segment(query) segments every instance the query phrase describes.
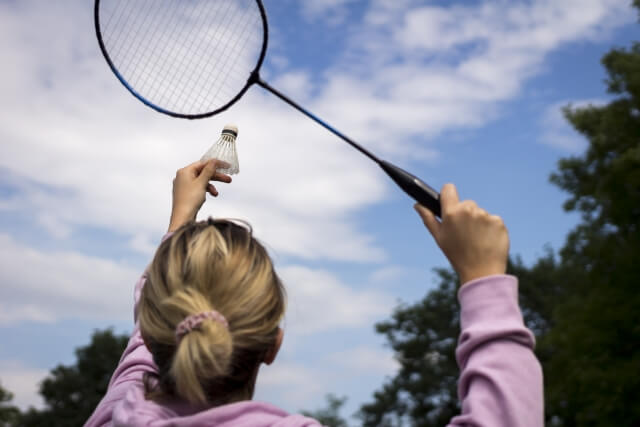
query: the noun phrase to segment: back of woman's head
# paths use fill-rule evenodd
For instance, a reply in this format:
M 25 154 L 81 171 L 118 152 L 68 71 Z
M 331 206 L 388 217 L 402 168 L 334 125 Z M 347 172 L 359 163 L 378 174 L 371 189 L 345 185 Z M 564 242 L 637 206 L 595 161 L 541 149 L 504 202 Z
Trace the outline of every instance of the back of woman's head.
M 142 292 L 138 310 L 141 332 L 159 370 L 155 380 L 146 379 L 148 397 L 156 399 L 172 399 L 176 397 L 201 405 L 222 404 L 250 398 L 252 394 L 256 369 L 276 343 L 279 325 L 285 310 L 285 298 L 284 289 L 263 246 L 253 238 L 249 226 L 242 226 L 229 221 L 211 220 L 188 223 L 161 244 L 149 269 L 147 280 Z M 195 327 L 176 333 L 187 322 L 202 314 Z

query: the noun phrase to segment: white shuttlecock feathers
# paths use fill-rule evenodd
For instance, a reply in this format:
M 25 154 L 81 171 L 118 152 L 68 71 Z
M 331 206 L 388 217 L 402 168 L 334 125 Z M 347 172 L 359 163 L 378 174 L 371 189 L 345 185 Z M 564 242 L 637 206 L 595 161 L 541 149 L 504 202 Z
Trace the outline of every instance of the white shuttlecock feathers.
M 226 125 L 223 129 L 220 137 L 202 157 L 201 160 L 216 159 L 222 160 L 230 164 L 232 167 L 225 169 L 219 168 L 218 171 L 230 175 L 239 173 L 239 165 L 236 147 L 236 140 L 238 133 L 237 127 L 232 125 Z

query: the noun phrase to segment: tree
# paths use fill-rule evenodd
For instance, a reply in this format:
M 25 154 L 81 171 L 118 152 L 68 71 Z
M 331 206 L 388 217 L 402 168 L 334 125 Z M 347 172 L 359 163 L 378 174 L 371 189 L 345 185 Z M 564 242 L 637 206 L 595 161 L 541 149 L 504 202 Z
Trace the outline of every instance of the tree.
M 414 305 L 402 305 L 395 310 L 390 320 L 376 325 L 377 332 L 384 335 L 392 348 L 400 365 L 399 373 L 374 394 L 374 402 L 362 406 L 359 416 L 365 426 L 400 426 L 404 425 L 427 426 L 443 426 L 458 410 L 456 391 L 457 368 L 454 355 L 454 351 L 458 326 L 458 309 L 455 293 L 457 278 L 451 271 L 443 269 L 436 270 L 440 280 L 438 288 L 428 293 L 423 300 Z
M 608 91 L 616 97 L 609 105 L 581 108 L 565 107 L 565 115 L 571 124 L 589 140 L 589 147 L 583 155 L 562 159 L 550 181 L 570 194 L 564 209 L 581 212 L 581 223 L 570 232 L 558 257 L 550 250 L 530 268 L 517 259 L 508 268 L 520 280 L 520 302 L 526 323 L 538 338 L 537 352 L 545 373 L 545 401 L 547 424 L 551 426 L 640 426 L 640 408 L 635 401 L 640 392 L 640 293 L 636 290 L 640 271 L 640 43 L 636 43 L 629 49 L 614 49 L 602 59 L 608 74 Z M 455 300 L 456 278 L 451 272 L 439 269 L 440 286 L 415 305 L 398 307 L 390 320 L 377 325 L 377 331 L 385 336 L 401 364 L 399 373 L 375 393 L 373 402 L 362 406 L 360 416 L 365 426 L 427 426 L 444 425 L 458 410 L 454 384 L 458 374 L 453 352 L 458 329 L 458 308 Z M 640 0 L 635 0 L 634 5 L 640 8 Z
M 582 213 L 582 222 L 569 235 L 561 254 L 561 264 L 583 272 L 567 283 L 567 292 L 572 296 L 558 306 L 555 315 L 556 326 L 545 339 L 545 344 L 555 349 L 546 370 L 559 375 L 547 375 L 548 407 L 562 425 L 640 425 L 640 409 L 632 397 L 640 394 L 640 316 L 638 311 L 640 300 L 637 285 L 640 274 L 640 43 L 634 43 L 630 49 L 614 49 L 602 59 L 608 74 L 608 91 L 617 97 L 607 105 L 575 109 L 567 106 L 565 115 L 575 128 L 589 140 L 589 147 L 584 155 L 561 160 L 559 171 L 551 176 L 551 181 L 570 194 L 564 209 Z
M 13 394 L 2 387 L 0 383 L 0 427 L 10 426 L 15 425 L 17 419 L 19 415 L 19 409 L 11 404 L 10 403 L 13 398 Z
M 313 418 L 320 422 L 323 426 L 332 427 L 347 427 L 347 421 L 340 416 L 340 411 L 348 399 L 345 397 L 338 397 L 332 394 L 326 395 L 327 407 L 312 411 L 300 411 L 304 415 Z
M 50 374 L 41 384 L 40 392 L 45 402 L 45 409 L 39 410 L 32 408 L 21 416 L 19 425 L 38 426 L 53 426 L 64 427 L 79 426 L 84 424 L 106 392 L 109 381 L 126 346 L 128 339 L 127 335 L 115 335 L 112 330 L 94 331 L 89 345 L 76 349 L 77 364 L 69 366 L 60 365 L 53 369 Z

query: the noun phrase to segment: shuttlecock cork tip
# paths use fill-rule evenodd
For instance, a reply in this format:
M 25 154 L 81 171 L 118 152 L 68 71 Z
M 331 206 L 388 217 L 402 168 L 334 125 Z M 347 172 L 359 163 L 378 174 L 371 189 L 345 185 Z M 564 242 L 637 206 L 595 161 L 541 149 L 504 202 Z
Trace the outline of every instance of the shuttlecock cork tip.
M 222 131 L 223 134 L 226 133 L 233 135 L 235 137 L 237 137 L 238 133 L 238 128 L 234 125 L 228 124 L 226 125 L 225 125 Z

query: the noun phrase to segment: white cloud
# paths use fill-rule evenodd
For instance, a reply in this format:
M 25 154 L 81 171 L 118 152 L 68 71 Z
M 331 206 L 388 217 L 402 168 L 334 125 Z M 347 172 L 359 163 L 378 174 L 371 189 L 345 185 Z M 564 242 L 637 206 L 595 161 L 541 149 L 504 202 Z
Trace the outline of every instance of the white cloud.
M 400 366 L 398 362 L 390 351 L 377 348 L 361 346 L 335 353 L 330 355 L 330 360 L 352 376 L 361 375 L 369 375 L 376 374 L 381 377 L 394 375 L 398 370 Z
M 371 325 L 374 321 L 389 315 L 394 305 L 395 300 L 382 292 L 367 289 L 354 291 L 353 287 L 342 283 L 327 271 L 312 269 L 300 266 L 288 266 L 279 269 L 280 274 L 285 282 L 289 299 L 289 305 L 286 322 L 286 329 L 297 335 L 306 335 L 333 329 L 353 328 Z
M 0 324 L 10 324 L 23 321 L 52 322 L 60 319 L 77 317 L 107 319 L 132 319 L 133 286 L 141 271 L 107 260 L 71 252 L 43 252 L 21 245 L 5 234 L 0 234 L 0 281 L 3 285 L 0 289 Z
M 336 26 L 344 23 L 348 16 L 348 11 L 347 7 L 349 3 L 353 3 L 355 0 L 302 0 L 299 2 L 302 9 L 303 14 L 306 18 L 311 20 L 318 19 L 322 19 L 330 26 Z
M 324 375 L 316 369 L 310 369 L 308 366 L 289 361 L 283 362 L 277 360 L 273 365 L 261 367 L 256 386 L 256 400 L 273 402 L 275 398 L 281 401 L 279 403 L 293 411 L 303 408 L 310 408 L 309 402 L 318 400 L 332 385 Z
M 262 366 L 258 378 L 256 390 L 256 399 L 275 402 L 291 411 L 308 410 L 324 406 L 326 393 L 332 392 L 342 395 L 350 395 L 350 400 L 355 397 L 365 399 L 369 397 L 370 390 L 362 390 L 358 385 L 363 383 L 376 385 L 382 382 L 385 377 L 395 374 L 400 366 L 389 351 L 363 346 L 335 352 L 325 345 L 319 347 L 323 353 L 319 359 L 301 364 L 289 359 L 282 360 L 278 358 L 271 366 Z M 288 340 L 285 338 L 285 347 Z
M 409 271 L 405 268 L 400 266 L 394 265 L 388 265 L 375 270 L 371 273 L 369 277 L 369 281 L 375 283 L 380 283 L 385 284 L 397 282 L 404 277 L 408 275 Z
M 62 239 L 66 238 L 70 236 L 72 232 L 71 227 L 64 223 L 60 222 L 58 218 L 52 215 L 47 212 L 39 212 L 37 219 L 38 224 L 47 230 L 50 235 L 56 238 Z
M 499 0 L 491 2 L 482 2 L 478 5 L 466 6 L 453 5 L 448 7 L 430 6 L 416 7 L 405 14 L 403 26 L 397 28 L 395 36 L 407 53 L 445 52 L 454 49 L 474 47 L 480 52 L 503 49 L 525 49 L 541 53 L 557 47 L 560 43 L 574 40 L 578 38 L 597 38 L 605 31 L 628 20 L 629 5 L 627 1 L 573 0 L 559 2 L 552 0 L 541 0 L 534 2 L 518 2 Z
M 611 30 L 634 19 L 627 0 L 576 0 L 566 1 L 544 0 L 533 2 L 496 0 L 470 5 L 461 2 L 446 6 L 424 6 L 422 2 L 373 2 L 361 24 L 351 24 L 357 27 L 342 60 L 325 73 L 328 85 L 318 98 L 317 111 L 327 112 L 328 120 L 349 124 L 349 132 L 379 152 L 399 159 L 408 158 L 416 150 L 423 149 L 428 138 L 446 130 L 480 126 L 500 114 L 500 103 L 517 96 L 528 78 L 542 71 L 546 54 L 566 44 L 607 37 Z
M 18 407 L 23 410 L 33 407 L 40 409 L 45 405 L 42 397 L 38 394 L 40 382 L 48 375 L 48 371 L 41 369 L 37 369 L 26 366 L 23 362 L 12 360 L 0 360 L 0 382 L 5 389 L 14 394 L 13 399 L 10 403 Z
M 569 101 L 563 101 L 552 104 L 546 108 L 540 120 L 541 135 L 539 139 L 541 143 L 548 145 L 566 152 L 576 153 L 582 151 L 587 145 L 587 140 L 574 129 L 564 116 L 562 109 L 569 105 L 573 108 L 582 108 L 590 105 L 597 106 L 605 104 L 605 100 L 593 99 L 589 100 Z

